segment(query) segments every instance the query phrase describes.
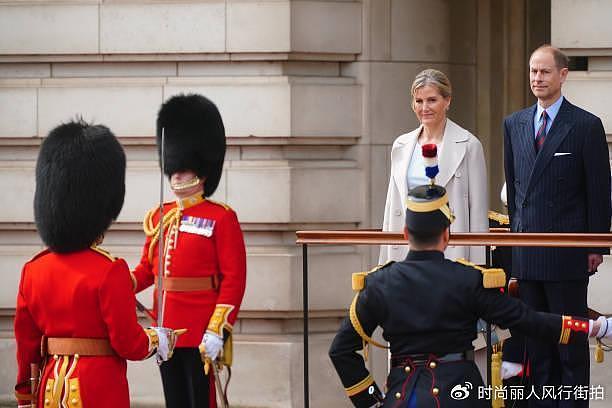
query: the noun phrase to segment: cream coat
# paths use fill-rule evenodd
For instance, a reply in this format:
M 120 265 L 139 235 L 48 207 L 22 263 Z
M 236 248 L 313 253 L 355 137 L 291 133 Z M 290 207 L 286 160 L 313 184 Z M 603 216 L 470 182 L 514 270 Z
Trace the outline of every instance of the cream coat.
M 451 227 L 451 232 L 488 232 L 488 197 L 486 168 L 482 146 L 479 139 L 447 118 L 442 149 L 438 154 L 440 172 L 436 178 L 436 183 L 446 188 L 451 208 L 456 218 Z M 421 126 L 412 132 L 401 135 L 394 141 L 391 152 L 391 173 L 384 212 L 383 231 L 391 231 L 398 232 L 403 230 L 405 221 L 405 199 L 407 195 L 407 186 L 406 175 L 410 159 L 422 128 Z M 480 265 L 485 263 L 484 247 L 449 246 L 444 254 L 450 259 L 465 258 Z M 398 246 L 382 246 L 379 260 L 381 264 L 391 260 L 397 261 L 405 259 L 409 248 L 407 244 Z

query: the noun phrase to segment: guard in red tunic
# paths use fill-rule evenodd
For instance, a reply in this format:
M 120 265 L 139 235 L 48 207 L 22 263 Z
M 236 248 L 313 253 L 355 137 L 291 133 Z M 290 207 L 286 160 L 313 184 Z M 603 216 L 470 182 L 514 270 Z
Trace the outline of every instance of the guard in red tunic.
M 163 325 L 170 328 L 188 327 L 188 332 L 179 339 L 172 359 L 160 366 L 167 408 L 215 407 L 215 389 L 211 371 L 206 375 L 200 350 L 205 350 L 205 357 L 214 361 L 225 349 L 225 360 L 230 358 L 232 326 L 236 320 L 245 289 L 246 273 L 246 259 L 243 235 L 235 212 L 228 206 L 208 199 L 214 192 L 220 180 L 226 147 L 224 127 L 218 110 L 214 104 L 203 96 L 193 94 L 175 96 L 162 105 L 157 120 L 157 142 L 161 152 L 162 131 L 164 135 L 164 173 L 169 177 L 172 190 L 178 199 L 163 206 L 163 225 L 164 246 L 162 294 Z M 156 206 L 145 217 L 143 226 L 146 236 L 141 262 L 134 271 L 137 293 L 158 281 L 160 213 Z M 159 313 L 157 286 L 154 296 L 154 314 Z
M 130 404 L 125 360 L 142 360 L 157 351 L 159 359 L 167 359 L 172 349 L 175 334 L 161 328 L 142 329 L 137 320 L 129 268 L 124 260 L 115 258 L 96 246 L 111 223 L 118 215 L 123 205 L 125 186 L 125 154 L 120 144 L 107 127 L 77 121 L 61 125 L 51 131 L 42 144 L 36 167 L 36 189 L 34 201 L 35 220 L 40 236 L 48 247 L 24 265 L 19 286 L 14 327 L 17 346 L 18 377 L 15 389 L 19 407 L 47 407 L 128 408 Z

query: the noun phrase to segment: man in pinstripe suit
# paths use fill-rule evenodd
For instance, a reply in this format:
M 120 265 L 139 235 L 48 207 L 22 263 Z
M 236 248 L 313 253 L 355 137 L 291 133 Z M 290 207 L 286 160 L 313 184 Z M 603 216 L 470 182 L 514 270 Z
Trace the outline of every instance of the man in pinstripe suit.
M 537 104 L 507 117 L 504 122 L 504 158 L 510 220 L 512 232 L 608 232 L 610 228 L 610 168 L 604 128 L 600 119 L 563 98 L 561 88 L 568 74 L 568 58 L 559 50 L 547 44 L 533 51 L 529 64 L 531 90 L 538 100 Z M 576 248 L 519 248 L 513 249 L 513 276 L 520 280 L 520 298 L 537 310 L 587 317 L 587 291 L 589 276 L 594 274 L 609 250 Z M 533 380 L 536 385 L 585 385 L 589 383 L 589 363 L 588 342 L 565 347 L 528 340 L 527 346 Z M 588 401 L 564 401 L 548 399 L 544 401 L 530 400 L 530 406 L 545 407 L 588 407 Z

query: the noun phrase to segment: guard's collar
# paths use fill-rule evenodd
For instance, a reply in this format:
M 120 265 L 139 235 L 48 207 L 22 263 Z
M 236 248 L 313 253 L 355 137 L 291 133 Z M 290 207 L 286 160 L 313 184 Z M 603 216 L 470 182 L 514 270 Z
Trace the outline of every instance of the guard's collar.
M 406 261 L 434 260 L 437 261 L 444 260 L 444 253 L 436 250 L 426 250 L 420 251 L 414 250 L 410 250 L 406 258 Z
M 194 206 L 202 202 L 206 201 L 203 190 L 198 192 L 188 197 L 178 199 L 176 200 L 178 208 L 185 209 Z

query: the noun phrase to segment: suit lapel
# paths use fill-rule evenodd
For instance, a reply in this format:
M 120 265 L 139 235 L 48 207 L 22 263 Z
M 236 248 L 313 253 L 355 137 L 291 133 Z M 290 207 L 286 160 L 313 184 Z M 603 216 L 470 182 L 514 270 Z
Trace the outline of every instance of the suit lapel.
M 407 196 L 407 174 L 408 166 L 414 150 L 418 136 L 421 132 L 422 126 L 411 132 L 401 136 L 392 150 L 391 154 L 393 166 L 392 167 L 392 175 L 395 183 L 400 193 L 400 196 L 403 202 Z
M 532 172 L 536 159 L 534 125 L 534 117 L 536 109 L 536 104 L 530 109 L 526 110 L 520 121 L 519 145 L 522 152 L 522 154 L 518 156 L 527 160 L 525 164 Z
M 439 165 L 440 171 L 436 179 L 436 184 L 446 187 L 446 186 L 456 171 L 464 157 L 466 152 L 468 137 L 467 132 L 449 119 L 447 119 L 443 140 L 445 141 L 441 152 L 439 156 Z
M 549 163 L 557 149 L 566 137 L 573 126 L 570 120 L 571 114 L 571 109 L 572 105 L 564 99 L 557 115 L 548 133 L 540 151 L 537 155 L 531 175 L 528 184 L 527 190 L 529 191 L 533 184 L 542 174 L 544 170 Z

